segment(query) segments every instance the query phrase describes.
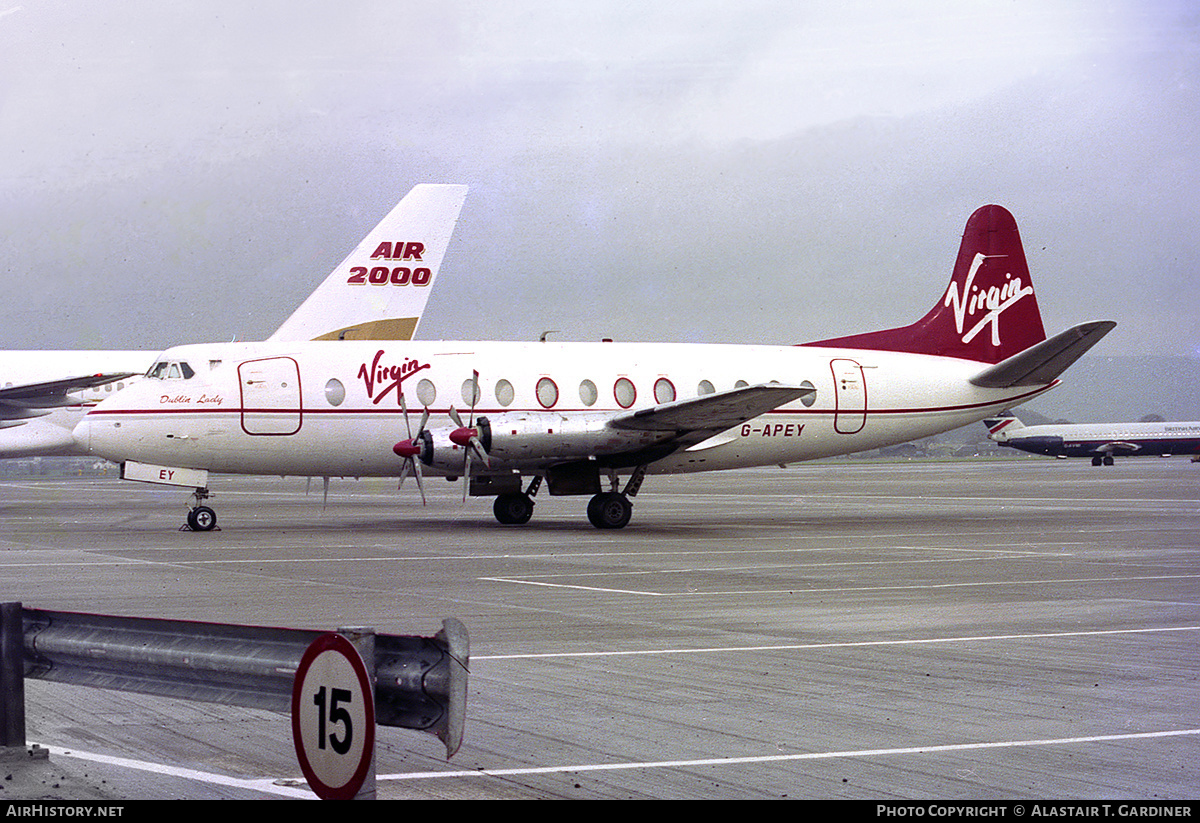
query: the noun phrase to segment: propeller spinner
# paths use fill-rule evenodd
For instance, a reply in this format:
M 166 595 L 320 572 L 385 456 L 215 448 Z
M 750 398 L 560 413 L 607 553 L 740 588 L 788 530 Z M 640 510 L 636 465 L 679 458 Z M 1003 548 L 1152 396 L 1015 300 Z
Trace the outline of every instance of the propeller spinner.
M 393 452 L 404 459 L 404 463 L 399 478 L 398 488 L 402 487 L 410 469 L 415 476 L 422 499 L 423 505 L 427 504 L 419 458 L 424 448 L 425 441 L 422 437 L 429 418 L 429 410 L 425 407 L 417 429 L 417 434 L 413 434 L 409 420 L 408 412 L 403 392 L 399 397 L 409 437 L 393 445 Z

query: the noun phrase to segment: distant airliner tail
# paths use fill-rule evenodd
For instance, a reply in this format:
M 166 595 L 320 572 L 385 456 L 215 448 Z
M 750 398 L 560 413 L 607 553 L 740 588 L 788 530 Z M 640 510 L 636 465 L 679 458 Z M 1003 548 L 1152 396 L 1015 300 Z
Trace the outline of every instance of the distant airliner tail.
M 998 363 L 1044 340 L 1045 332 L 1017 226 L 1013 216 L 1000 205 L 987 205 L 976 210 L 967 222 L 951 280 L 944 294 L 920 321 L 904 327 L 808 343 L 803 345 L 871 349 L 949 356 L 990 364 Z
M 413 338 L 467 193 L 466 185 L 423 184 L 414 187 L 269 339 L 283 341 L 331 340 L 407 340 Z
M 993 418 L 987 418 L 983 421 L 988 430 L 990 439 L 1000 441 L 1007 439 L 1008 434 L 1026 427 L 1021 421 L 1011 413 L 1006 411 Z

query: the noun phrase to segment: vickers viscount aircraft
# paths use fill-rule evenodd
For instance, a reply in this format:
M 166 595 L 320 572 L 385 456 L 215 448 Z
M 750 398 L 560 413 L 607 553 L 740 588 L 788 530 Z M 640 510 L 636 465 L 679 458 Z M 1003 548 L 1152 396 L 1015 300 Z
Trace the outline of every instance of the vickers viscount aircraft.
M 1059 457 L 1090 457 L 1093 466 L 1114 465 L 1114 457 L 1192 455 L 1192 462 L 1200 462 L 1200 422 L 1161 422 L 1039 425 L 1026 426 L 1015 416 L 1008 414 L 984 420 L 989 430 L 989 437 L 1001 445 L 1036 454 Z
M 408 340 L 414 335 L 466 195 L 467 186 L 426 184 L 414 187 L 270 338 L 277 341 L 321 339 Z M 158 362 L 155 351 L 83 351 L 1 351 L 0 361 L 0 458 L 40 455 L 85 454 L 71 434 L 87 410 L 140 377 Z M 186 377 L 180 372 L 172 374 L 169 366 L 152 376 L 162 379 Z M 357 288 L 359 278 L 367 288 Z
M 415 476 L 424 498 L 423 474 L 464 478 L 464 494 L 495 496 L 494 515 L 502 524 L 526 523 L 543 481 L 552 495 L 590 495 L 588 518 L 598 528 L 623 528 L 630 520 L 633 499 L 648 474 L 703 471 L 795 462 L 876 448 L 934 434 L 983 419 L 1054 388 L 1060 374 L 1116 324 L 1091 321 L 1047 339 L 1015 221 L 1002 206 L 982 206 L 969 218 L 950 283 L 924 318 L 909 326 L 792 346 L 595 342 L 329 342 L 190 345 L 167 350 L 160 359 L 182 376 L 146 380 L 92 409 L 74 432 L 92 453 L 124 463 L 124 477 L 196 488 L 188 525 L 201 531 L 215 527 L 215 513 L 201 502 L 207 497 L 208 472 L 310 476 Z M 382 274 L 358 287 L 389 289 L 390 279 Z

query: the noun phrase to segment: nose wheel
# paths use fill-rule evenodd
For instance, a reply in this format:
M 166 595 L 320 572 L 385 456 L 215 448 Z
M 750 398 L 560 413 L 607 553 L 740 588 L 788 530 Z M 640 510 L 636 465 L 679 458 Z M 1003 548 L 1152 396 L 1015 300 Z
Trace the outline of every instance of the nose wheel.
M 217 521 L 215 510 L 202 503 L 210 496 L 207 488 L 198 488 L 193 492 L 194 504 L 187 514 L 185 526 L 180 529 L 198 532 L 206 532 L 216 529 Z
M 186 519 L 186 525 L 192 531 L 213 531 L 216 527 L 216 515 L 214 510 L 206 506 L 198 506 L 188 512 Z

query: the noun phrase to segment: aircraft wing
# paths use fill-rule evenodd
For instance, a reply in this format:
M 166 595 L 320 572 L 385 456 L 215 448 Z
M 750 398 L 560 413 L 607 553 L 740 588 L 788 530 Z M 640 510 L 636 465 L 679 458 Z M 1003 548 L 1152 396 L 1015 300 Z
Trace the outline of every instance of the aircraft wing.
M 70 405 L 79 402 L 78 398 L 71 397 L 70 393 L 134 376 L 135 372 L 115 372 L 80 376 L 35 383 L 28 383 L 0 388 L 0 420 L 11 420 L 38 416 L 38 410 Z
M 1133 454 L 1142 449 L 1141 444 L 1123 441 L 1108 441 L 1097 446 L 1093 451 L 1102 454 Z
M 814 388 L 773 384 L 762 384 L 754 386 L 743 387 L 685 400 L 671 402 L 617 416 L 607 423 L 612 428 L 643 431 L 674 432 L 685 442 L 698 442 L 718 432 L 729 429 L 807 395 L 815 393 Z

